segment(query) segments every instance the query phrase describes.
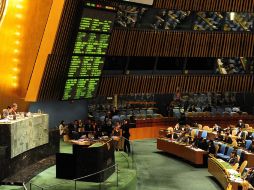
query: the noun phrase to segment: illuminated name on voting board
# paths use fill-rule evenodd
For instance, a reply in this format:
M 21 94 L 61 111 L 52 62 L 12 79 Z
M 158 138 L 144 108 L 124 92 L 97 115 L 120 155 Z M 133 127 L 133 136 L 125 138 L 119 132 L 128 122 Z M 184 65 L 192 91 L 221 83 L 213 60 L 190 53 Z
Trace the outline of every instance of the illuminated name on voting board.
M 106 53 L 108 46 L 110 35 L 108 34 L 89 33 L 86 32 L 78 32 L 77 38 L 75 44 L 74 50 L 73 53 L 76 54 L 93 54 L 102 55 L 106 54 Z
M 115 14 L 114 12 L 105 10 L 90 8 L 83 8 L 82 16 L 74 46 L 73 52 L 71 57 L 70 64 L 66 81 L 63 95 L 62 100 L 71 100 L 78 99 L 93 98 L 96 94 L 97 89 L 99 80 L 103 67 L 105 59 L 105 55 L 109 44 L 110 34 L 114 22 Z
M 83 11 L 79 29 L 81 30 L 85 30 L 101 32 L 110 32 L 113 26 L 113 22 L 115 17 L 115 14 L 112 14 L 112 12 L 100 10 L 85 8 Z
M 99 80 L 99 78 L 82 78 L 80 79 L 68 79 L 66 82 L 63 98 L 63 100 L 79 99 L 90 98 L 94 97 L 98 84 Z
M 99 31 L 102 32 L 110 32 L 112 21 L 104 20 L 106 21 L 100 21 L 99 19 L 87 18 L 82 18 L 81 21 L 80 28 L 78 29 L 83 30 Z
M 69 70 L 68 77 L 72 78 L 77 77 L 83 77 L 96 76 L 100 76 L 101 74 L 101 70 L 103 69 L 104 61 L 104 57 L 100 57 L 84 56 L 72 56 L 71 63 Z

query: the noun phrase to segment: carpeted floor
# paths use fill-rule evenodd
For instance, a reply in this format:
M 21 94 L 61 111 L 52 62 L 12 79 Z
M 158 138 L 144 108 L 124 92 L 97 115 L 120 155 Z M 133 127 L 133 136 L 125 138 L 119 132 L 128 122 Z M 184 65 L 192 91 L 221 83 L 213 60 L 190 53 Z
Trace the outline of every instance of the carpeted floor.
M 207 171 L 207 168 L 197 168 L 188 163 L 178 158 L 170 156 L 170 155 L 156 149 L 156 139 L 149 140 L 144 140 L 134 141 L 134 159 L 136 163 L 137 171 L 138 184 L 137 185 L 137 190 L 205 190 L 218 190 L 222 189 Z
M 181 159 L 171 156 L 156 149 L 156 139 L 151 139 L 147 140 L 133 141 L 134 149 L 135 168 L 137 169 L 137 190 L 210 190 L 220 190 L 222 189 L 216 182 L 208 172 L 206 168 L 197 168 Z M 131 157 L 128 157 L 130 168 L 129 168 L 125 158 L 123 155 L 128 156 L 124 153 L 120 152 L 116 152 L 116 161 L 120 166 L 119 187 L 116 187 L 116 175 L 113 175 L 103 184 L 101 189 L 114 190 L 114 189 L 118 190 L 122 189 L 135 190 L 136 178 L 136 171 L 132 169 L 132 164 Z M 69 190 L 74 189 L 74 184 L 68 180 L 56 179 L 55 176 L 55 165 L 33 178 L 31 182 L 38 185 L 46 186 L 61 183 L 53 188 L 55 190 Z M 99 184 L 79 182 L 78 185 L 78 189 L 99 189 Z M 71 153 L 71 146 L 67 144 L 61 143 L 61 152 Z M 0 186 L 0 190 L 14 190 L 21 189 L 20 187 L 10 186 Z M 31 189 L 39 189 L 34 187 Z

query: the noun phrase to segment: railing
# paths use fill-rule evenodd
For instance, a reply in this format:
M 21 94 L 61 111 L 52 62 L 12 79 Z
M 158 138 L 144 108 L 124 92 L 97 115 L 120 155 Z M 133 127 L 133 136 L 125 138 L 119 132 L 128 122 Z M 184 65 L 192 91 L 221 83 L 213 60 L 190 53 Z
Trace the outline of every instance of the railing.
M 23 181 L 22 185 L 24 189 L 24 190 L 28 190 L 24 182 Z
M 131 155 L 132 165 L 131 165 L 133 169 L 135 168 L 134 155 L 134 149 L 133 142 L 128 139 L 124 137 L 122 137 L 122 138 L 130 143 L 130 148 L 131 150 L 130 151 Z M 129 160 L 128 162 L 128 168 L 129 166 Z M 129 157 L 129 154 L 128 155 Z
M 76 190 L 78 189 L 78 184 L 77 182 L 84 179 L 92 176 L 97 175 L 110 169 L 115 168 L 116 176 L 116 187 L 120 186 L 119 185 L 119 166 L 118 164 L 114 164 L 114 165 L 104 169 L 91 174 L 70 180 L 65 180 L 64 184 L 69 184 L 74 188 L 70 188 Z M 130 168 L 130 163 L 128 157 L 121 151 L 120 153 L 124 158 L 127 161 L 128 167 L 129 168 L 135 169 L 136 168 L 133 156 L 134 154 L 134 149 L 133 142 L 124 137 L 122 137 L 122 138 L 130 143 L 130 154 L 127 155 L 130 156 L 132 161 L 131 162 L 131 166 Z M 42 190 L 51 189 L 59 189 L 62 184 L 63 186 L 63 183 L 58 183 L 50 185 L 39 185 L 31 182 L 29 186 L 29 190 L 33 190 L 38 189 Z M 103 182 L 99 182 L 98 187 L 99 190 L 103 189 Z M 23 186 L 24 186 L 24 190 L 28 190 L 24 183 Z
M 118 164 L 115 164 L 109 167 L 94 173 L 81 177 L 67 181 L 64 183 L 69 183 L 70 184 L 74 182 L 74 190 L 77 190 L 77 181 L 93 176 L 99 174 L 108 170 L 112 168 L 116 168 L 115 169 L 117 176 L 116 185 L 118 188 L 119 182 L 119 175 L 118 177 L 119 173 Z M 42 190 L 51 189 L 59 186 L 63 184 L 63 183 L 59 183 L 52 185 L 45 186 L 39 185 L 32 183 L 30 183 L 30 190 L 32 190 L 34 186 L 35 187 L 36 187 Z M 99 185 L 99 189 L 102 189 L 102 183 L 104 182 L 100 182 Z M 25 190 L 27 190 L 26 188 Z

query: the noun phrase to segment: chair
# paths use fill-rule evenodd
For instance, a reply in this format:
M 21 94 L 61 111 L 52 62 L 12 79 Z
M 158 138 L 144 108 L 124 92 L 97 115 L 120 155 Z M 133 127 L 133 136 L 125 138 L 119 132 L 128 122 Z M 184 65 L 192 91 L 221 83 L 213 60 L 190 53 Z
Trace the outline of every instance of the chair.
M 238 162 L 240 162 L 240 156 L 238 154 L 237 157 Z
M 69 139 L 69 135 L 64 135 L 63 138 L 64 142 L 69 142 L 70 138 Z
M 199 133 L 199 130 L 196 130 L 196 134 L 198 137 Z
M 233 152 L 234 148 L 233 147 L 229 147 L 225 156 L 225 154 L 218 154 L 216 155 L 224 160 L 228 161 L 230 158 L 230 154 Z
M 187 115 L 187 117 L 193 117 L 193 113 L 192 112 L 188 112 Z
M 235 147 L 239 146 L 238 145 L 237 141 L 234 139 L 232 139 L 232 145 Z
M 174 130 L 173 127 L 168 127 L 167 130 L 167 134 L 173 134 Z
M 232 136 L 235 136 L 237 134 L 237 130 L 235 129 L 233 129 L 232 132 Z
M 116 122 L 120 122 L 120 117 L 118 115 L 114 115 L 112 118 L 112 122 L 115 123 Z
M 226 147 L 225 143 L 224 145 L 223 143 L 220 148 L 220 151 L 217 155 L 217 156 L 224 155 Z
M 248 134 L 248 132 L 246 131 L 241 132 L 243 133 L 242 139 L 243 138 L 245 140 Z
M 249 150 L 252 144 L 252 140 L 245 140 L 245 147 L 248 151 Z
M 232 190 L 232 186 L 229 182 L 226 189 L 227 190 Z
M 235 163 L 232 167 L 232 169 L 237 170 L 239 166 L 239 163 Z
M 245 160 L 241 165 L 239 169 L 239 172 L 241 176 L 243 172 L 248 163 L 249 162 Z
M 206 138 L 207 136 L 207 131 L 203 131 L 201 135 L 202 138 Z
M 204 125 L 203 130 L 209 131 L 210 127 L 209 129 L 209 126 L 205 126 Z
M 191 137 L 193 140 L 196 134 L 196 131 L 199 131 L 195 129 L 192 129 L 191 132 Z
M 240 161 L 241 153 L 242 155 L 242 150 L 241 149 L 237 149 L 237 153 L 236 151 L 237 155 L 237 157 L 239 157 L 238 161 Z
M 215 146 L 215 154 L 216 156 L 219 149 L 219 145 L 217 143 Z
M 248 181 L 246 180 L 245 179 L 242 183 L 242 190 L 249 190 L 249 185 L 250 185 Z

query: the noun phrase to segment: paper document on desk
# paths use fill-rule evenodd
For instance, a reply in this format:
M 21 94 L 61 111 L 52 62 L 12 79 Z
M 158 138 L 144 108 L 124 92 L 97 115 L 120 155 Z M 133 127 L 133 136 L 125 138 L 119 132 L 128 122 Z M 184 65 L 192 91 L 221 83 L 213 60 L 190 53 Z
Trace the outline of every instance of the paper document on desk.
M 231 178 L 230 176 L 230 181 L 232 181 L 238 183 L 242 183 L 243 181 L 244 180 L 239 177 L 236 177 L 232 176 Z
M 231 175 L 239 174 L 236 170 L 232 169 L 227 169 L 228 173 Z
M 190 145 L 189 146 L 185 146 L 195 151 L 205 151 L 199 148 L 196 148 Z
M 218 162 L 225 162 L 225 161 L 221 159 L 217 159 Z

